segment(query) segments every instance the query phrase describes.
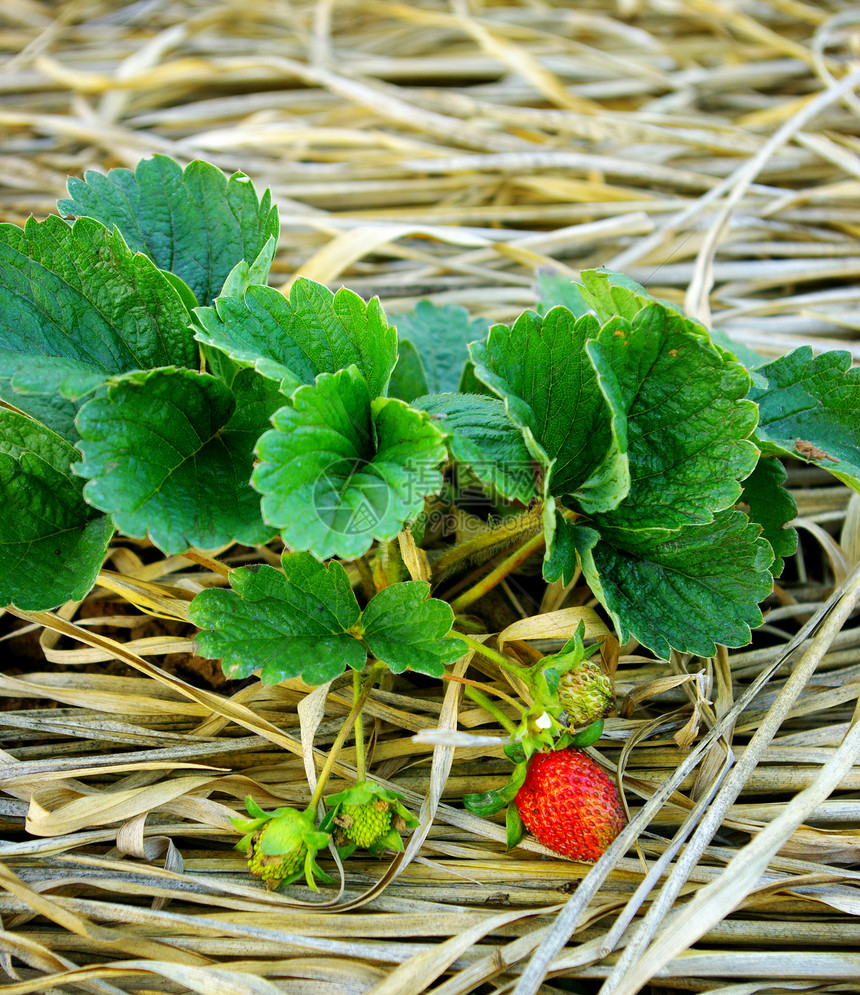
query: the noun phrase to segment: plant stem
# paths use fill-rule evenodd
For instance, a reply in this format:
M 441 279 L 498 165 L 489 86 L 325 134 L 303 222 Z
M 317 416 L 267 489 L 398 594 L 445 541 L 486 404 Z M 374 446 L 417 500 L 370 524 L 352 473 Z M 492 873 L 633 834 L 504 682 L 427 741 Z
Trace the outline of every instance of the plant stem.
M 500 583 L 515 569 L 528 559 L 541 548 L 545 541 L 543 533 L 539 532 L 525 543 L 504 560 L 498 566 L 479 582 L 450 603 L 455 613 L 461 612 L 478 600 Z
M 448 638 L 456 638 L 466 643 L 470 649 L 495 663 L 503 669 L 522 679 L 524 675 L 525 668 L 516 666 L 505 656 L 476 639 L 464 633 L 452 631 L 448 634 Z
M 190 547 L 182 556 L 204 567 L 209 570 L 229 579 L 231 568 Z
M 540 512 L 539 508 L 512 519 L 507 519 L 499 525 L 484 532 L 454 547 L 437 560 L 433 567 L 433 580 L 438 583 L 454 570 L 463 561 L 487 551 L 500 551 L 512 544 L 522 537 L 542 530 Z
M 363 715 L 360 709 L 356 714 L 354 723 L 355 729 L 355 741 L 356 759 L 357 781 L 362 783 L 366 778 L 366 764 Z M 353 671 L 353 701 L 360 700 L 361 696 L 361 683 L 359 671 Z
M 320 772 L 317 784 L 308 807 L 308 811 L 315 811 L 319 805 L 328 780 L 336 763 L 337 757 L 347 737 L 372 689 L 380 669 L 379 664 L 374 664 L 371 668 L 364 688 L 359 696 L 355 699 L 352 707 L 342 727 L 330 749 L 324 765 Z
M 464 684 L 464 694 L 483 709 L 489 713 L 512 737 L 516 735 L 517 728 L 513 721 L 493 702 L 486 696 L 472 685 Z

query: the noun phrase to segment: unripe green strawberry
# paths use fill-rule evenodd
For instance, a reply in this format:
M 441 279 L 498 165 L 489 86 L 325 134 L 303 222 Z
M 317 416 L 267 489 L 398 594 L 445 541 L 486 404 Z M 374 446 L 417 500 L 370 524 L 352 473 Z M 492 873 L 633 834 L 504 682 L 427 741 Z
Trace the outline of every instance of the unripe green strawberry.
M 380 798 L 363 804 L 342 804 L 336 823 L 342 830 L 345 837 L 360 847 L 369 848 L 381 840 L 387 833 L 391 826 L 392 818 L 392 809 L 390 803 Z
M 568 727 L 573 728 L 581 728 L 607 716 L 614 708 L 614 690 L 612 680 L 597 661 L 586 659 L 561 676 L 558 685 L 557 692 L 559 704 L 568 717 Z
M 245 833 L 236 848 L 248 854 L 247 866 L 250 872 L 264 881 L 269 889 L 274 890 L 283 883 L 291 883 L 304 873 L 308 886 L 317 891 L 314 873 L 327 882 L 332 879 L 316 865 L 315 854 L 329 842 L 330 834 L 317 829 L 312 813 L 284 807 L 269 813 L 262 809 L 249 797 L 245 805 L 253 818 L 249 820 L 237 819 L 231 820 L 236 828 Z
M 565 749 L 553 752 L 534 754 L 529 761 L 525 780 L 516 795 L 515 803 L 525 827 L 543 844 L 554 851 L 575 860 L 597 861 L 626 824 L 625 810 L 615 784 L 602 769 L 581 750 Z
M 326 797 L 326 803 L 332 806 L 330 814 L 332 824 L 338 828 L 335 839 L 338 846 L 343 848 L 340 855 L 345 856 L 357 847 L 363 847 L 376 854 L 386 847 L 400 851 L 404 847 L 398 831 L 408 827 L 414 828 L 419 823 L 400 803 L 401 796 L 370 781 L 364 780 L 337 794 Z M 324 824 L 329 825 L 328 816 Z

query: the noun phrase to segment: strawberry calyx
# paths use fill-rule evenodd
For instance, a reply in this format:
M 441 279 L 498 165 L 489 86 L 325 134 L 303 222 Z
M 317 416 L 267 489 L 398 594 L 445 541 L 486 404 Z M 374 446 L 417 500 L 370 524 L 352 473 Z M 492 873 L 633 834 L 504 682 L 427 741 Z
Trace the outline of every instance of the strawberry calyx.
M 359 847 L 367 849 L 375 856 L 379 856 L 385 848 L 400 852 L 404 849 L 400 830 L 417 827 L 420 822 L 400 803 L 403 796 L 368 780 L 364 780 L 338 793 L 325 797 L 330 808 L 320 828 L 332 829 L 341 859 L 348 856 Z
M 247 865 L 250 872 L 264 881 L 268 889 L 273 890 L 284 884 L 292 883 L 304 875 L 307 884 L 314 891 L 318 891 L 315 876 L 328 883 L 333 879 L 316 864 L 316 854 L 329 843 L 331 834 L 318 828 L 311 810 L 302 811 L 289 807 L 282 807 L 270 812 L 262 809 L 251 797 L 246 797 L 246 807 L 251 819 L 231 818 L 234 827 L 243 834 L 235 849 L 248 855 Z

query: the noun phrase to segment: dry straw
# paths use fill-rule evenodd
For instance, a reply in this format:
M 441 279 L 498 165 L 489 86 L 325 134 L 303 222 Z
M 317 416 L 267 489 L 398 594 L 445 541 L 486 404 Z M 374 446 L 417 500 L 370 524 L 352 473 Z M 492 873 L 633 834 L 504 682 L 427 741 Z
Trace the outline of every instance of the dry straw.
M 186 605 L 201 584 L 224 582 L 188 559 L 115 550 L 86 605 L 30 616 L 9 644 L 13 654 L 38 632 L 44 662 L 1 675 L 0 754 L 0 963 L 7 976 L 0 992 L 372 993 L 376 995 L 499 993 L 711 991 L 729 995 L 791 991 L 860 991 L 860 815 L 858 510 L 844 489 L 803 470 L 791 476 L 803 539 L 790 585 L 777 588 L 756 646 L 706 659 L 655 661 L 634 645 L 606 649 L 625 703 L 593 752 L 624 784 L 632 818 L 628 829 L 595 867 L 555 858 L 532 840 L 506 854 L 504 825 L 463 811 L 462 793 L 503 783 L 507 769 L 491 716 L 460 698 L 457 682 L 414 698 L 396 681 L 373 695 L 365 709 L 374 778 L 401 789 L 422 823 L 396 862 L 351 858 L 335 887 L 316 897 L 296 886 L 268 894 L 246 876 L 230 819 L 250 792 L 264 808 L 309 801 L 309 785 L 351 704 L 339 681 L 309 701 L 297 681 L 270 689 L 255 683 L 228 697 L 180 678 L 172 664 L 191 650 Z M 200 156 L 273 188 L 283 233 L 272 282 L 286 289 L 297 273 L 380 297 L 392 317 L 425 296 L 504 321 L 534 302 L 534 274 L 541 268 L 575 276 L 584 267 L 609 264 L 769 356 L 804 344 L 858 355 L 860 139 L 857 6 L 841 0 L 618 0 L 612 3 L 352 2 L 137 2 L 8 0 L 0 17 L 0 220 L 50 213 L 68 174 L 125 165 L 158 151 L 184 162 Z M 504 591 L 508 624 L 498 641 L 532 654 L 581 618 L 601 632 L 577 578 L 534 604 L 513 579 Z M 505 690 L 505 679 L 486 659 L 464 659 L 455 669 Z M 413 577 L 428 576 L 427 560 L 404 535 L 401 551 Z M 355 750 L 340 754 L 333 791 L 355 775 Z

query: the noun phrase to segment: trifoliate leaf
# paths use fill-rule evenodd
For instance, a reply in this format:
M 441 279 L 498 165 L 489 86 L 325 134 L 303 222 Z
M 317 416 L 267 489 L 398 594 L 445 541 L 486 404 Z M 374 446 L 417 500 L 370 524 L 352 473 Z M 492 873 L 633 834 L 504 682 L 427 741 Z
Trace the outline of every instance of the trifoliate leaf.
M 80 600 L 90 591 L 101 567 L 113 531 L 108 519 L 86 504 L 82 496 L 83 483 L 72 475 L 71 467 L 79 458 L 77 451 L 63 438 L 24 415 L 0 407 L 0 605 L 12 603 L 27 611 L 49 610 L 69 600 Z
M 389 384 L 388 395 L 410 403 L 415 399 L 429 393 L 429 387 L 426 374 L 421 359 L 415 346 L 407 340 L 398 342 L 398 358 Z
M 797 547 L 797 531 L 787 524 L 797 516 L 797 508 L 793 496 L 783 485 L 787 475 L 783 464 L 776 458 L 761 458 L 751 475 L 744 480 L 741 498 L 742 505 L 746 505 L 750 519 L 762 526 L 763 536 L 771 546 L 774 554 L 774 562 L 770 568 L 773 577 L 780 577 L 784 567 L 784 557 L 792 555 Z
M 250 545 L 269 540 L 273 532 L 262 523 L 258 498 L 248 484 L 253 464 L 253 448 L 263 415 L 268 414 L 266 397 L 245 382 L 235 396 L 223 381 L 209 375 L 172 368 L 127 374 L 110 382 L 106 394 L 87 402 L 76 419 L 84 460 L 74 470 L 89 479 L 83 491 L 88 503 L 112 515 L 117 527 L 132 537 L 148 536 L 166 554 L 177 554 L 192 546 L 211 550 L 235 540 Z M 237 411 L 237 394 L 243 405 Z
M 211 589 L 199 593 L 190 604 L 190 620 L 204 631 L 197 638 L 197 653 L 208 658 L 221 658 L 225 675 L 230 678 L 244 678 L 262 667 L 262 680 L 269 685 L 300 675 L 307 684 L 322 684 L 341 674 L 347 666 L 360 671 L 366 662 L 367 651 L 353 633 L 361 614 L 344 567 L 337 561 L 325 566 L 306 553 L 282 555 L 283 573 L 267 565 L 238 568 L 230 573 L 231 590 Z
M 149 256 L 158 268 L 172 272 L 190 287 L 200 304 L 207 304 L 217 297 L 231 269 L 242 260 L 252 264 L 270 237 L 279 237 L 279 220 L 268 190 L 259 198 L 249 178 L 240 172 L 228 178 L 216 166 L 200 161 L 191 162 L 184 170 L 169 157 L 158 155 L 140 162 L 133 173 L 126 168 L 112 169 L 105 175 L 87 171 L 83 180 L 73 178 L 68 181 L 69 198 L 59 201 L 58 210 L 64 214 L 95 218 L 109 228 L 116 225 L 132 250 Z
M 480 481 L 507 499 L 527 503 L 538 495 L 532 458 L 523 438 L 522 431 L 509 419 L 502 401 L 487 396 L 452 393 L 429 395 L 418 398 L 413 402 L 415 407 L 428 412 L 439 429 L 445 433 L 453 457 L 460 463 L 471 468 Z
M 422 581 L 408 581 L 389 586 L 377 594 L 369 603 L 362 614 L 361 623 L 364 641 L 374 656 L 386 664 L 391 671 L 400 673 L 407 669 L 438 677 L 444 673 L 444 665 L 453 662 L 463 655 L 464 647 L 460 641 L 445 638 L 453 623 L 453 611 L 446 602 L 428 597 L 430 585 Z
M 368 382 L 373 398 L 385 393 L 397 356 L 396 331 L 389 326 L 378 299 L 366 303 L 352 291 L 342 288 L 335 294 L 322 285 L 301 277 L 292 284 L 289 299 L 273 288 L 250 286 L 243 297 L 222 297 L 212 307 L 197 309 L 196 316 L 202 328 L 196 333 L 199 340 L 217 348 L 239 362 L 254 364 L 262 375 L 282 381 L 286 393 L 303 384 L 312 384 L 319 373 L 333 373 L 355 364 Z
M 630 490 L 620 505 L 605 516 L 606 523 L 629 529 L 675 529 L 685 524 L 708 523 L 716 512 L 732 506 L 740 497 L 740 483 L 754 468 L 759 452 L 749 438 L 756 425 L 756 406 L 745 398 L 751 384 L 746 370 L 712 345 L 701 326 L 654 301 L 641 309 L 631 321 L 621 318 L 611 319 L 585 347 L 607 396 L 622 410 L 627 426 L 627 453 L 631 483 Z
M 0 396 L 74 442 L 76 438 L 72 424 L 78 401 L 108 376 L 133 370 L 165 365 L 196 366 L 198 352 L 188 325 L 188 313 L 172 284 L 147 257 L 133 254 L 120 235 L 89 219 L 80 219 L 71 225 L 52 215 L 42 222 L 28 221 L 23 230 L 13 225 L 0 225 Z
M 362 614 L 343 565 L 335 561 L 326 566 L 307 553 L 283 553 L 283 574 L 268 565 L 238 568 L 231 573 L 231 590 L 211 589 L 199 593 L 190 606 L 191 620 L 204 631 L 197 638 L 197 650 L 203 656 L 222 659 L 225 674 L 231 678 L 245 677 L 262 667 L 262 680 L 270 685 L 300 675 L 307 684 L 322 684 L 341 674 L 347 666 L 360 671 L 369 651 L 396 673 L 408 669 L 440 676 L 446 664 L 463 655 L 462 643 L 445 638 L 453 623 L 453 613 L 447 603 L 428 598 L 429 585 L 423 582 L 407 582 L 391 586 L 374 596 Z
M 320 559 L 335 555 L 354 560 L 369 549 L 374 539 L 392 540 L 404 524 L 422 511 L 424 497 L 439 490 L 442 476 L 437 468 L 445 458 L 444 438 L 426 415 L 395 399 L 378 397 L 373 401 L 366 381 L 354 366 L 334 374 L 321 374 L 314 385 L 299 387 L 291 402 L 273 415 L 274 429 L 262 435 L 256 448 L 260 461 L 251 481 L 263 496 L 263 519 L 280 529 L 285 543 L 295 550 L 309 550 Z
M 625 419 L 614 398 L 608 398 L 585 352 L 585 343 L 599 332 L 595 318 L 589 314 L 577 320 L 566 308 L 556 307 L 541 319 L 535 312 L 525 311 L 511 328 L 498 324 L 491 328 L 486 343 L 471 344 L 476 376 L 504 400 L 510 418 L 522 431 L 532 454 L 542 465 L 549 495 L 568 495 L 586 512 L 607 511 L 617 506 L 628 491 Z
M 759 370 L 768 380 L 768 388 L 754 387 L 748 396 L 758 404 L 760 413 L 757 437 L 765 455 L 791 456 L 824 468 L 852 489 L 860 491 L 860 369 L 852 367 L 849 352 L 839 351 L 814 355 L 810 346 L 802 346 L 785 356 L 764 365 Z
M 418 301 L 414 310 L 397 316 L 396 324 L 399 341 L 412 343 L 421 359 L 426 375 L 428 387 L 421 393 L 442 393 L 457 391 L 464 367 L 469 358 L 468 344 L 486 334 L 489 323 L 483 319 L 471 317 L 466 309 L 452 304 L 439 305 L 427 300 Z
M 612 617 L 622 643 L 632 636 L 656 653 L 667 658 L 670 648 L 703 656 L 714 655 L 716 642 L 735 647 L 749 643 L 751 628 L 761 624 L 762 616 L 757 604 L 770 593 L 773 579 L 768 569 L 773 557 L 769 544 L 760 535 L 760 527 L 738 511 L 722 511 L 709 524 L 685 526 L 665 538 L 644 532 L 604 529 L 601 534 L 583 525 L 577 528 L 575 537 L 585 577 L 593 592 Z

